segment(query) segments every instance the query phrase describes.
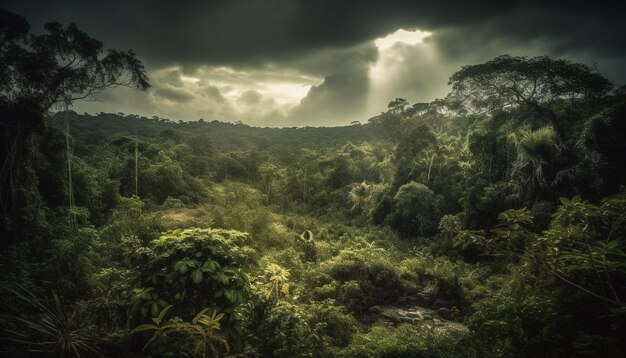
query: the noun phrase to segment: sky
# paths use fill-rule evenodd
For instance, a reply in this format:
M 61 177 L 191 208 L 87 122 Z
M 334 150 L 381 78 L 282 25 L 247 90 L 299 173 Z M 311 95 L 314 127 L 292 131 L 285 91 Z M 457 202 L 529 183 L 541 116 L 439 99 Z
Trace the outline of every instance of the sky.
M 41 33 L 46 22 L 75 23 L 88 34 L 104 42 L 106 48 L 133 49 L 146 67 L 152 87 L 144 93 L 123 88 L 104 91 L 89 101 L 76 102 L 73 109 L 79 112 L 120 112 L 182 120 L 240 121 L 255 126 L 334 126 L 367 119 L 385 110 L 388 102 L 400 96 L 412 103 L 431 101 L 445 96 L 449 90 L 448 78 L 462 66 L 484 62 L 503 54 L 534 56 L 547 55 L 592 65 L 617 85 L 626 84 L 626 25 L 617 1 L 472 1 L 266 0 L 174 1 L 170 0 L 112 1 L 73 0 L 0 0 L 0 7 L 24 16 L 30 22 L 32 31 Z

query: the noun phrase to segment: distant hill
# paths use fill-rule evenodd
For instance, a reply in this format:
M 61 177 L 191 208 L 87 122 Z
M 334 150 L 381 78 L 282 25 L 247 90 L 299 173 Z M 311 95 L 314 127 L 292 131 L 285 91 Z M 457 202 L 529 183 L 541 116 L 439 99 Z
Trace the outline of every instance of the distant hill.
M 334 127 L 301 127 L 283 128 L 253 127 L 249 125 L 215 121 L 174 122 L 170 120 L 156 117 L 150 118 L 133 115 L 126 115 L 111 113 L 102 113 L 97 115 L 81 114 L 71 111 L 56 113 L 48 119 L 50 125 L 59 128 L 65 128 L 65 120 L 69 121 L 70 129 L 72 137 L 84 143 L 95 144 L 102 144 L 123 136 L 134 136 L 146 141 L 181 138 L 200 135 L 208 139 L 223 150 L 260 148 L 260 150 L 269 146 L 283 145 L 289 147 L 319 147 L 330 146 L 347 142 L 361 142 L 382 139 L 383 134 L 370 124 L 356 124 L 348 126 Z

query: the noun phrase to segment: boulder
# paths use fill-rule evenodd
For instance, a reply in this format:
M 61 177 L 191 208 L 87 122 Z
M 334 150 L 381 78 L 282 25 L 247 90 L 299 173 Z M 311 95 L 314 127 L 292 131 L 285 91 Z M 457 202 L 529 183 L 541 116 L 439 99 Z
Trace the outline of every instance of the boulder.
M 368 310 L 369 313 L 374 313 L 378 314 L 382 313 L 382 311 L 381 307 L 376 305 L 377 306 L 371 306 Z

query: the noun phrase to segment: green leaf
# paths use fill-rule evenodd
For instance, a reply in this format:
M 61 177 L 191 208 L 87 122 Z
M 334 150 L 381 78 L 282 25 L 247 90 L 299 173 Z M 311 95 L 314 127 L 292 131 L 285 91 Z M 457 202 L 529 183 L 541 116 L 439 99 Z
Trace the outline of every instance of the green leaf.
M 612 250 L 619 246 L 619 240 L 612 240 L 606 244 L 606 249 L 608 250 Z
M 207 260 L 206 263 L 205 261 L 201 267 L 201 268 L 203 272 L 214 272 L 217 267 L 217 263 L 215 261 L 211 260 Z
M 165 280 L 167 283 L 171 283 L 176 276 L 177 273 L 176 272 L 172 272 L 168 274 L 167 274 L 165 278 Z
M 135 333 L 147 331 L 152 330 L 157 330 L 158 328 L 159 327 L 153 324 L 143 324 L 139 326 L 138 326 L 131 331 L 131 333 Z
M 155 302 L 150 305 L 150 312 L 152 316 L 152 317 L 156 317 L 159 313 L 159 307 L 158 303 Z
M 187 260 L 187 266 L 192 267 L 198 267 L 200 264 L 201 263 L 197 260 L 193 259 L 189 260 Z
M 218 276 L 219 281 L 223 284 L 228 284 L 230 278 L 222 273 L 221 272 Z
M 149 292 L 153 289 L 149 288 L 147 289 L 146 289 L 140 294 L 140 298 L 144 300 L 151 300 L 152 298 L 151 292 Z
M 196 269 L 191 272 L 191 277 L 192 281 L 196 284 L 199 284 L 202 280 L 202 270 L 200 269 Z
M 157 318 L 159 321 L 160 322 L 168 311 L 173 307 L 172 305 L 168 305 L 168 306 L 162 309 Z
M 143 351 L 145 351 L 150 344 L 155 341 L 158 337 L 158 335 L 154 334 L 150 339 L 144 346 L 142 350 Z
M 179 261 L 174 264 L 174 269 L 179 272 L 184 274 L 185 273 L 187 272 L 189 267 L 188 266 L 186 261 Z
M 207 307 L 202 310 L 192 319 L 192 323 L 194 324 L 198 323 L 197 322 L 201 317 L 203 315 L 210 309 Z

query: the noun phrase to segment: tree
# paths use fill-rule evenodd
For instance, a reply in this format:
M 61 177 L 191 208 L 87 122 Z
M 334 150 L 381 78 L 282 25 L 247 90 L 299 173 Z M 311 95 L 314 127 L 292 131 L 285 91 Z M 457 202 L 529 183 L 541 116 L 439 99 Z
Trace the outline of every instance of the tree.
M 417 183 L 412 181 L 400 187 L 394 198 L 395 202 L 395 209 L 392 226 L 402 234 L 409 236 L 419 235 L 424 236 L 431 235 L 436 231 L 439 218 L 436 214 L 436 206 L 434 193 L 425 184 Z
M 259 171 L 262 181 L 264 192 L 267 198 L 267 203 L 271 202 L 272 191 L 271 190 L 274 183 L 275 177 L 277 176 L 279 168 L 275 165 L 266 161 L 259 166 Z
M 537 201 L 537 199 L 553 199 L 551 195 L 566 174 L 564 171 L 560 171 L 557 161 L 559 157 L 559 148 L 556 144 L 554 130 L 550 127 L 543 127 L 537 130 L 524 133 L 517 145 L 518 153 L 518 157 L 513 166 L 512 176 L 517 179 L 523 195 L 528 202 Z
M 135 56 L 132 50 L 126 51 L 108 50 L 104 57 L 102 43 L 84 33 L 73 23 L 64 28 L 61 24 L 55 22 L 49 23 L 44 26 L 47 33 L 39 35 L 28 35 L 29 25 L 23 17 L 0 9 L 0 19 L 3 24 L 0 28 L 0 59 L 1 69 L 0 99 L 4 106 L 10 105 L 25 106 L 42 114 L 55 107 L 70 107 L 75 100 L 88 98 L 101 90 L 117 86 L 124 86 L 144 90 L 149 87 L 148 78 L 142 64 Z
M 585 142 L 588 147 L 598 152 L 602 158 L 600 170 L 601 176 L 605 184 L 607 193 L 614 191 L 625 182 L 626 174 L 626 138 L 626 92 L 616 99 L 616 103 L 593 116 L 589 122 L 588 129 L 585 134 Z
M 533 116 L 541 118 L 550 122 L 557 134 L 557 138 L 562 144 L 568 140 L 565 122 L 565 116 L 561 114 L 565 107 L 577 101 L 588 101 L 604 97 L 612 90 L 613 86 L 610 81 L 587 65 L 573 63 L 566 60 L 555 60 L 546 56 L 532 57 L 503 55 L 481 64 L 465 66 L 450 77 L 449 84 L 453 88 L 447 99 L 462 111 L 489 111 L 514 108 L 521 108 Z
M 422 157 L 427 149 L 436 147 L 437 139 L 431 131 L 429 126 L 419 119 L 413 119 L 411 120 L 405 120 L 402 124 L 396 140 L 396 145 L 393 156 L 396 167 L 396 171 L 395 182 L 397 186 L 404 184 L 413 179 L 418 160 Z M 431 154 L 433 160 L 434 158 Z
M 4 134 L 3 145 L 0 149 L 2 168 L 0 175 L 0 204 L 3 217 L 3 236 L 16 236 L 19 228 L 19 220 L 23 215 L 19 213 L 28 203 L 36 200 L 36 179 L 27 164 L 32 146 L 26 145 L 33 135 L 43 129 L 45 113 L 53 109 L 66 109 L 76 100 L 87 98 L 104 89 L 121 86 L 144 90 L 149 87 L 148 78 L 142 64 L 132 51 L 108 50 L 104 56 L 103 44 L 80 30 L 74 23 L 64 28 L 61 24 L 54 22 L 45 25 L 46 33 L 38 35 L 29 34 L 30 26 L 22 16 L 0 9 L 0 125 Z
M 409 105 L 408 100 L 401 98 L 396 98 L 387 105 L 388 110 L 380 114 L 369 119 L 368 122 L 380 128 L 391 138 L 395 137 L 400 133 L 402 124 L 407 117 L 408 114 L 406 110 Z

